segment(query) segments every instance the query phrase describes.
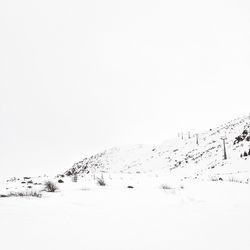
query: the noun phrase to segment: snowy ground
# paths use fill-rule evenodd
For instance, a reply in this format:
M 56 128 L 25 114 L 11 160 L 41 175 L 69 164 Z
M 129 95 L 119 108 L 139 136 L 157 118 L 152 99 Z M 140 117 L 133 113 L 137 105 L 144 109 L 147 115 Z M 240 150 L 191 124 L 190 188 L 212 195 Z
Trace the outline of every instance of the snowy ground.
M 56 193 L 44 193 L 42 198 L 0 198 L 0 243 L 1 249 L 8 250 L 25 249 L 30 250 L 51 249 L 98 250 L 102 249 L 113 250 L 150 250 L 155 249 L 159 250 L 174 249 L 228 249 L 250 249 L 250 185 L 223 181 L 209 182 L 192 180 L 180 184 L 175 182 L 170 185 L 172 189 L 164 190 L 158 187 L 162 180 L 155 185 L 150 185 L 150 181 L 144 181 L 148 184 L 144 186 L 138 182 L 133 181 L 134 189 L 129 189 L 125 186 L 130 182 L 125 176 L 119 176 L 119 180 L 124 185 L 116 186 L 115 184 L 104 187 L 99 187 L 90 182 L 84 184 L 81 179 L 76 183 L 72 183 L 69 178 L 66 183 L 58 184 L 60 190 Z

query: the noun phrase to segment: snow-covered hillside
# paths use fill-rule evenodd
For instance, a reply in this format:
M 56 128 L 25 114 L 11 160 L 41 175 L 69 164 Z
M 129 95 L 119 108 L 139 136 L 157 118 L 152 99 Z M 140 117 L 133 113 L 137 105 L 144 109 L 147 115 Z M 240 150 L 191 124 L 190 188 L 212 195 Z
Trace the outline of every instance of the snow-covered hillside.
M 155 147 L 140 145 L 121 147 L 116 147 L 82 160 L 74 164 L 72 168 L 65 172 L 66 175 L 96 173 L 100 172 L 107 173 L 136 173 L 165 172 L 180 177 L 180 179 L 193 178 L 197 179 L 222 178 L 229 178 L 236 175 L 242 177 L 246 182 L 249 177 L 249 161 L 248 157 L 250 146 L 250 116 L 236 119 L 216 128 L 201 133 L 187 134 L 182 137 L 167 141 Z M 227 159 L 225 159 L 223 143 L 222 138 L 226 138 L 225 142 Z
M 54 180 L 57 184 L 62 178 L 64 185 L 71 181 L 72 176 L 77 175 L 79 180 L 89 186 L 96 186 L 96 178 L 103 177 L 110 187 L 125 187 L 129 186 L 158 187 L 166 182 L 181 185 L 182 181 L 196 180 L 213 181 L 219 180 L 246 183 L 249 183 L 250 155 L 249 157 L 250 141 L 250 118 L 248 117 L 239 118 L 218 127 L 202 133 L 185 134 L 182 139 L 181 137 L 166 141 L 155 147 L 141 145 L 137 145 L 122 147 L 115 147 L 98 154 L 92 156 L 74 164 L 73 167 L 65 172 L 54 177 L 43 176 L 39 177 L 15 177 L 0 184 L 0 195 L 18 190 L 40 190 L 44 182 L 48 180 Z M 222 138 L 226 138 L 225 142 L 226 154 L 226 160 L 225 158 Z M 71 178 L 64 178 L 67 176 Z
M 249 125 L 250 121 L 249 117 L 243 117 L 206 132 L 192 135 L 167 141 L 156 147 L 139 145 L 113 148 L 76 163 L 73 167 L 64 173 L 53 177 L 46 176 L 30 177 L 14 177 L 4 182 L 0 182 L 0 219 L 1 223 L 0 232 L 1 237 L 0 246 L 5 250 L 28 249 L 50 249 L 125 250 L 206 249 L 223 250 L 248 250 L 250 245 L 249 234 L 250 185 L 248 180 L 249 176 L 250 156 L 248 156 L 250 143 Z M 47 180 L 55 184 L 58 189 L 50 193 L 46 187 Z M 226 138 L 226 160 L 224 154 L 222 138 Z

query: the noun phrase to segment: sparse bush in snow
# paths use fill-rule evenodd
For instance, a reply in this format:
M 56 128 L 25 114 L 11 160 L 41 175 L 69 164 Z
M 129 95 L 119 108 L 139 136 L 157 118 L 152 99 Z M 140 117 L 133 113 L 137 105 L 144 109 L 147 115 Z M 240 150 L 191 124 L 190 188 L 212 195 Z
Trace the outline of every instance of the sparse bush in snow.
M 77 174 L 73 174 L 71 180 L 72 178 L 72 182 L 76 183 L 78 181 L 78 177 Z
M 223 178 L 221 177 L 213 176 L 209 178 L 211 179 L 209 180 L 214 181 L 223 181 Z
M 102 175 L 100 178 L 97 178 L 97 184 L 100 186 L 106 186 L 105 180 L 104 179 Z
M 231 182 L 239 183 L 243 183 L 243 181 L 236 178 L 237 177 L 232 176 L 230 177 L 229 177 L 228 181 Z
M 5 197 L 34 197 L 41 198 L 42 196 L 43 195 L 39 192 L 35 191 L 29 191 L 25 192 L 12 192 L 8 193 Z
M 161 184 L 161 188 L 164 190 L 169 190 L 174 189 L 172 187 L 167 184 L 163 184 L 162 186 Z
M 46 181 L 44 184 L 44 190 L 47 192 L 54 192 L 59 189 L 58 188 L 56 185 L 54 185 L 56 184 L 51 181 Z
M 219 178 L 217 177 L 213 176 L 209 179 L 212 181 L 219 181 Z

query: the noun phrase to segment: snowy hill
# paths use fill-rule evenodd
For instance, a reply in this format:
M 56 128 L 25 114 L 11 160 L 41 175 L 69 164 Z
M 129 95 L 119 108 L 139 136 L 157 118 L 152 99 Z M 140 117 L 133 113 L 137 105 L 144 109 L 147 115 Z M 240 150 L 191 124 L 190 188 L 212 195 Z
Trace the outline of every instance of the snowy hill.
M 12 178 L 0 184 L 0 226 L 1 244 L 6 249 L 14 250 L 19 249 L 55 249 L 81 249 L 94 250 L 98 249 L 121 250 L 133 249 L 140 250 L 191 249 L 213 249 L 217 250 L 226 249 L 238 249 L 249 250 L 249 232 L 250 186 L 248 181 L 249 177 L 250 156 L 248 156 L 250 139 L 249 128 L 249 117 L 243 117 L 198 135 L 198 144 L 196 134 L 167 141 L 156 147 L 138 145 L 113 148 L 85 159 L 77 163 L 64 174 L 52 177 L 46 176 Z M 47 181 L 52 181 L 58 188 L 54 193 L 45 189 Z M 226 144 L 227 160 L 224 159 L 223 142 L 221 138 L 227 137 Z M 100 185 L 99 178 L 103 178 L 105 185 Z
M 188 135 L 164 142 L 156 147 L 138 145 L 123 147 L 116 147 L 82 160 L 74 164 L 73 167 L 65 172 L 66 175 L 79 174 L 84 174 L 100 172 L 107 173 L 136 173 L 165 172 L 173 174 L 182 178 L 196 178 L 203 179 L 214 178 L 219 175 L 220 178 L 238 175 L 247 180 L 249 176 L 249 170 L 248 166 L 249 162 L 248 155 L 250 147 L 250 121 L 249 116 L 236 119 L 214 129 L 210 129 L 202 133 Z M 224 151 L 222 138 L 226 138 L 225 142 L 227 159 L 224 159 Z

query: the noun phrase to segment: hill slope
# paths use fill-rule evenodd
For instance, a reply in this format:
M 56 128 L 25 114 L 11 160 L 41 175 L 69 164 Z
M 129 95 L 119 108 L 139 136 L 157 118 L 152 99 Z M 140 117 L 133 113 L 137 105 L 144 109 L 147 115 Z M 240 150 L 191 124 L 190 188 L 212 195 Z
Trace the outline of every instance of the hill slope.
M 134 173 L 165 172 L 170 173 L 185 179 L 190 178 L 206 179 L 215 176 L 224 176 L 239 175 L 245 179 L 248 179 L 249 173 L 249 159 L 248 155 L 250 147 L 250 118 L 247 116 L 229 122 L 214 129 L 198 134 L 198 140 L 196 134 L 182 138 L 178 138 L 167 141 L 156 147 L 140 145 L 136 145 L 124 147 L 116 147 L 82 160 L 74 164 L 70 169 L 65 172 L 66 175 L 79 174 L 85 174 L 98 172 L 121 173 Z M 227 160 L 224 159 L 224 151 L 222 138 L 226 137 L 226 146 Z

